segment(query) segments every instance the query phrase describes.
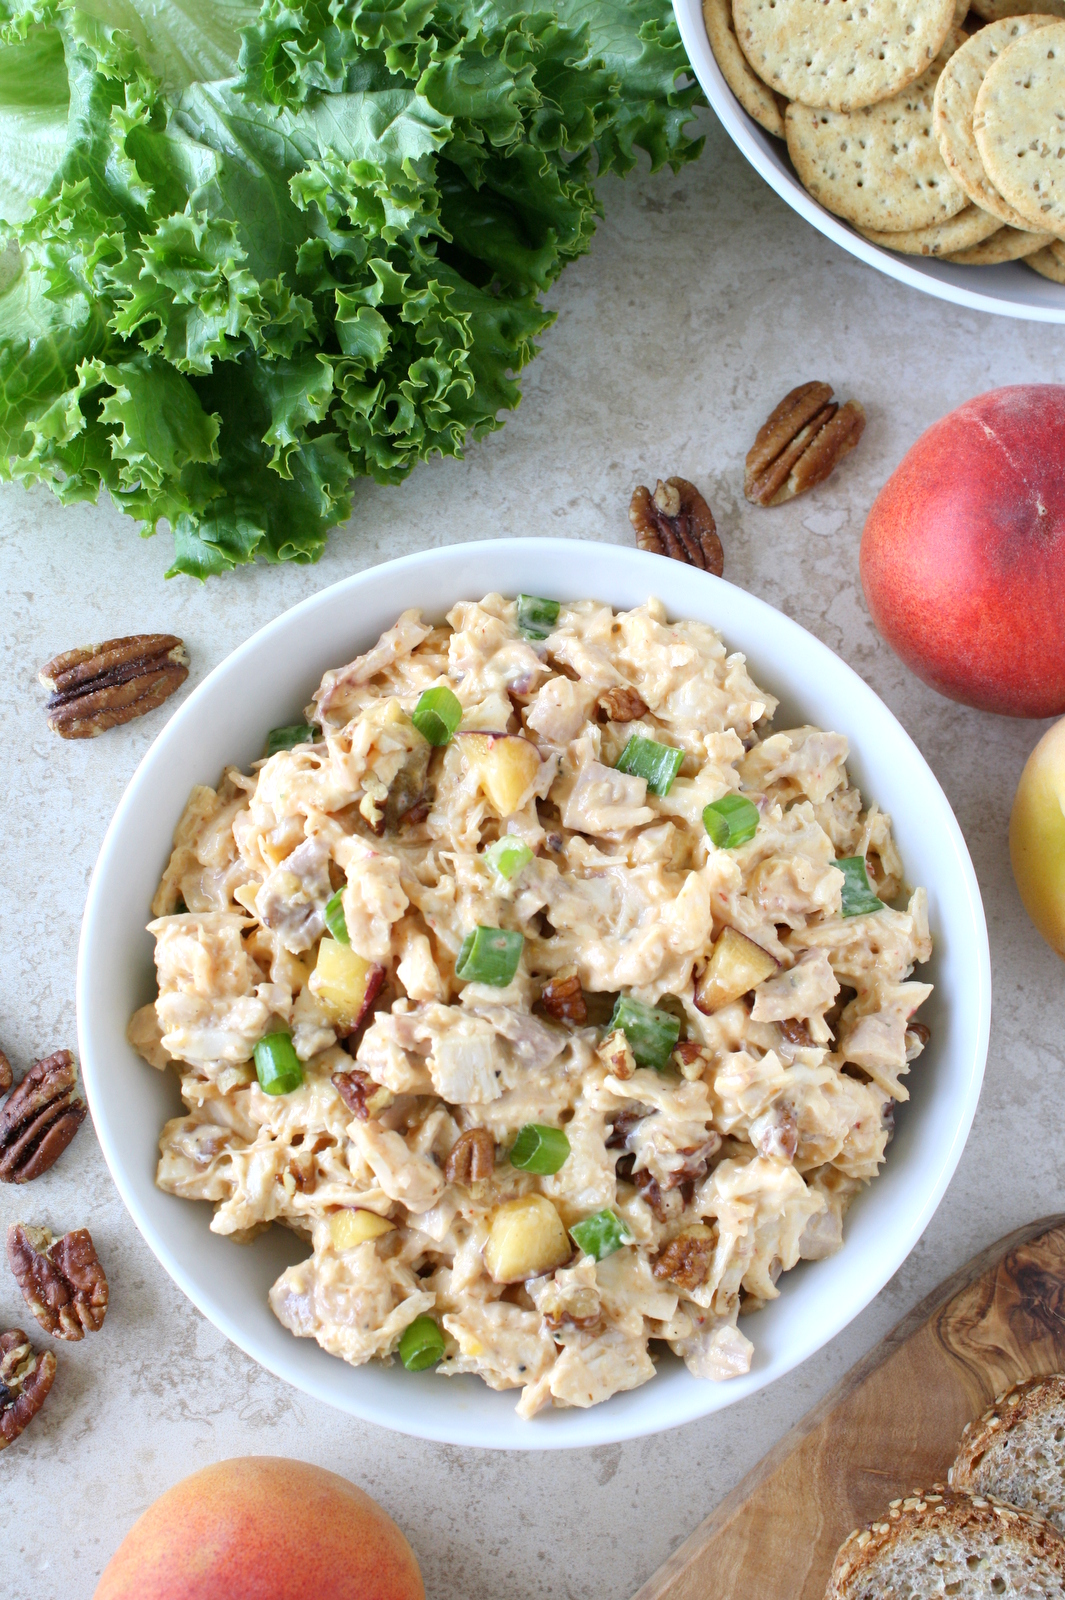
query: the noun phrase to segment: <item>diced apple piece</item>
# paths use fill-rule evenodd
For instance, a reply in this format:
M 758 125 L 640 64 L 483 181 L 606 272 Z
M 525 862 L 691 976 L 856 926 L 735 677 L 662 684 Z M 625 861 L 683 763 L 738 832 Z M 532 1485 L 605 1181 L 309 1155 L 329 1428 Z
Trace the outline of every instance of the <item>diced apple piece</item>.
M 484 1252 L 485 1264 L 492 1279 L 499 1284 L 514 1283 L 552 1271 L 571 1257 L 573 1249 L 559 1214 L 550 1200 L 538 1194 L 531 1194 L 505 1202 L 494 1214 Z
M 310 990 L 322 1003 L 336 1032 L 342 1036 L 354 1032 L 366 1016 L 384 981 L 385 968 L 363 959 L 354 950 L 327 936 L 320 942 L 316 966 L 309 980 Z
M 477 777 L 480 786 L 500 815 L 506 817 L 517 811 L 525 800 L 540 771 L 541 761 L 535 746 L 521 736 L 472 733 L 462 736 L 461 748 L 468 764 Z
M 394 1230 L 394 1224 L 373 1212 L 365 1209 L 345 1209 L 334 1212 L 329 1218 L 329 1227 L 332 1244 L 338 1250 L 347 1250 Z
M 710 959 L 695 988 L 695 1005 L 705 1013 L 710 1013 L 735 1000 L 777 971 L 778 964 L 774 957 L 745 935 L 730 927 L 726 927 L 714 946 Z

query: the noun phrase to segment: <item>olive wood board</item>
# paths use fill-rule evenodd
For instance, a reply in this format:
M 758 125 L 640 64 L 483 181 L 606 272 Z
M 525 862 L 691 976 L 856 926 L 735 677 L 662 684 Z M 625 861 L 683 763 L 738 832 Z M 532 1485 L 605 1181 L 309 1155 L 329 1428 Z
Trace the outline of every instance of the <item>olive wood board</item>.
M 1065 1214 L 1036 1221 L 992 1245 L 931 1293 L 809 1413 L 763 1459 L 634 1596 L 632 1600 L 823 1600 L 835 1553 L 849 1531 L 882 1515 L 890 1499 L 945 1479 L 965 1426 L 1005 1389 L 1026 1377 L 1065 1370 Z

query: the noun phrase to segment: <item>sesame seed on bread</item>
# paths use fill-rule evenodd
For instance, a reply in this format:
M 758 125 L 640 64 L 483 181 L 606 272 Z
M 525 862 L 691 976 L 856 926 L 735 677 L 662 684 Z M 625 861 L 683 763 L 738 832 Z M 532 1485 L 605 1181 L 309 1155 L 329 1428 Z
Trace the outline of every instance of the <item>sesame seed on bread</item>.
M 1065 1535 L 1065 1375 L 1057 1374 L 1027 1379 L 1000 1396 L 986 1412 L 967 1427 L 949 1477 L 951 1487 L 977 1494 L 992 1494 L 1049 1520 Z
M 1065 1600 L 1065 1541 L 1049 1523 L 987 1496 L 971 1496 L 934 1484 L 932 1489 L 892 1502 L 884 1519 L 852 1533 L 838 1551 L 825 1600 L 927 1600 L 948 1594 L 975 1600 Z

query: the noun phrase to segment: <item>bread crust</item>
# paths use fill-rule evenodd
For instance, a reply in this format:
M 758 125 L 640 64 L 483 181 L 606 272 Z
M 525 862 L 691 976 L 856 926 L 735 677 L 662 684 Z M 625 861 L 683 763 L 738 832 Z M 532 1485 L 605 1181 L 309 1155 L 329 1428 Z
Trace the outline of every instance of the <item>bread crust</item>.
M 977 1494 L 992 1493 L 1005 1496 L 1012 1503 L 1050 1520 L 1060 1532 L 1065 1533 L 1065 1474 L 1060 1467 L 1055 1473 L 1046 1457 L 1040 1465 L 1031 1460 L 1045 1432 L 1065 1425 L 1065 1374 L 1030 1377 L 999 1396 L 991 1407 L 966 1427 L 947 1481 L 952 1488 Z M 1060 1458 L 1065 1462 L 1065 1442 L 1060 1447 Z
M 962 1549 L 968 1543 L 985 1545 L 993 1538 L 998 1546 L 1007 1543 L 1014 1557 L 1038 1564 L 1031 1576 L 1035 1585 L 1005 1592 L 1054 1600 L 1065 1593 L 1065 1541 L 1048 1522 L 988 1496 L 976 1497 L 936 1484 L 926 1493 L 920 1491 L 892 1503 L 884 1519 L 851 1533 L 839 1549 L 826 1593 L 826 1600 L 887 1600 L 894 1592 L 891 1567 L 922 1542 L 932 1545 L 946 1538 Z M 928 1596 L 944 1591 L 928 1587 Z M 907 1586 L 905 1594 L 919 1593 Z M 964 1556 L 960 1568 L 965 1575 Z

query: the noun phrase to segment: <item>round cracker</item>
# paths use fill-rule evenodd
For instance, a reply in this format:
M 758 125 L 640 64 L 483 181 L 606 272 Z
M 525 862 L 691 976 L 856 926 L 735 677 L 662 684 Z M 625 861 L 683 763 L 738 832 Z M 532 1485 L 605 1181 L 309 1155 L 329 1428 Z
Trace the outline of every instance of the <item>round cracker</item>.
M 968 249 L 951 253 L 941 258 L 961 264 L 979 266 L 989 266 L 1022 259 L 1039 251 L 1048 244 L 1052 236 L 1004 226 L 985 240 Z
M 938 257 L 972 247 L 1000 230 L 999 220 L 975 206 L 967 206 L 964 210 L 945 222 L 925 229 L 906 232 L 885 232 L 863 229 L 858 230 L 863 236 L 876 245 L 902 253 Z
M 1055 282 L 1065 284 L 1065 265 L 1052 250 L 1048 247 L 1025 258 L 1025 264 L 1030 267 L 1042 276 Z
M 823 206 L 860 228 L 895 232 L 920 230 L 948 220 L 968 206 L 968 197 L 947 171 L 932 129 L 932 109 L 936 82 L 946 63 L 948 50 L 962 35 L 952 35 L 943 52 L 923 75 L 891 99 L 853 112 L 835 112 L 791 103 L 784 118 L 789 153 L 802 184 Z
M 733 0 L 735 32 L 744 53 L 757 75 L 789 100 L 842 113 L 889 99 L 924 73 L 937 57 L 953 24 L 955 0 L 821 0 Z
M 980 18 L 987 22 L 992 22 L 1008 17 L 1037 14 L 1061 18 L 1065 16 L 1065 0 L 1038 0 L 1034 3 L 1030 0 L 972 0 L 972 10 Z
M 731 0 L 703 0 L 703 17 L 710 47 L 727 85 L 743 109 L 769 133 L 781 139 L 785 137 L 783 111 L 774 92 L 756 76 L 738 44 L 733 27 Z
M 1054 21 L 1015 40 L 989 68 L 974 103 L 973 127 L 978 149 L 989 179 L 1030 228 L 1065 237 L 1065 22 Z
M 973 131 L 973 114 L 978 93 L 989 68 L 1014 41 L 1027 33 L 1046 26 L 1054 20 L 1038 14 L 1017 18 L 1005 18 L 980 29 L 951 56 L 936 85 L 934 106 L 934 127 L 942 157 L 953 178 L 973 202 L 1016 229 L 1026 229 L 1026 220 L 1003 199 L 986 174 Z

